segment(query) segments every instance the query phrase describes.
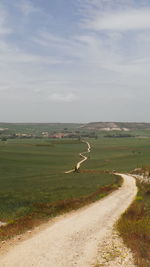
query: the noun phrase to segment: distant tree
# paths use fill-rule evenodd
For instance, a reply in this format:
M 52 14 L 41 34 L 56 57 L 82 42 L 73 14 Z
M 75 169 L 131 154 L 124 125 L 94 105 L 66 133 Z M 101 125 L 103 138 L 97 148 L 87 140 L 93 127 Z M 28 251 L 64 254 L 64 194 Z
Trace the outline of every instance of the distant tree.
M 7 138 L 6 137 L 2 137 L 1 140 L 2 141 L 7 141 Z
M 81 141 L 81 136 L 79 136 L 78 139 L 78 141 Z

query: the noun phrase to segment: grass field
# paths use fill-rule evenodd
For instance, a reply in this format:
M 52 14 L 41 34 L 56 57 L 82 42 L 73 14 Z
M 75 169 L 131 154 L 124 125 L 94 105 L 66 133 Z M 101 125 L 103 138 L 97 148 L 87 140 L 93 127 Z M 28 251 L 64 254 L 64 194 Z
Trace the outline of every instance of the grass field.
M 132 170 L 143 165 L 149 164 L 150 158 L 150 139 L 148 138 L 100 138 L 97 140 L 92 140 L 90 141 L 92 148 L 90 156 L 90 160 L 89 160 L 84 164 L 84 168 L 91 169 L 111 170 L 115 169 L 117 171 L 123 172 L 127 172 Z
M 87 148 L 85 144 L 75 140 L 50 140 L 46 139 L 10 140 L 6 142 L 0 142 L 0 168 L 1 172 L 0 179 L 0 221 L 5 221 L 9 222 L 8 228 L 8 237 L 12 236 L 17 233 L 30 228 L 34 225 L 33 218 L 42 217 L 52 217 L 62 212 L 77 208 L 81 206 L 89 203 L 104 196 L 118 186 L 119 179 L 108 171 L 117 170 L 115 171 L 126 172 L 133 170 L 134 168 L 149 164 L 150 153 L 149 138 L 98 138 L 97 140 L 89 139 L 92 149 L 88 159 L 82 166 L 80 173 L 75 173 L 65 174 L 64 172 L 73 168 L 79 159 L 79 152 L 85 151 Z M 0 230 L 0 239 L 7 237 L 5 231 Z
M 81 173 L 77 174 L 71 173 L 66 175 L 64 172 L 74 167 L 79 158 L 78 153 L 86 149 L 86 145 L 77 141 L 69 140 L 53 141 L 30 139 L 32 140 L 22 140 L 2 142 L 0 144 L 0 168 L 1 172 L 0 181 L 0 220 L 10 220 L 23 215 L 29 212 L 33 203 L 42 202 L 53 202 L 59 200 L 74 198 L 87 195 L 95 191 L 100 187 L 115 182 L 115 177 L 105 173 L 100 174 L 96 173 Z M 83 170 L 114 170 L 125 172 L 133 169 L 140 165 L 149 163 L 150 152 L 149 139 L 123 138 L 124 139 L 100 138 L 97 140 L 90 140 L 92 148 L 88 161 L 82 167 Z
M 95 191 L 102 186 L 115 183 L 116 178 L 108 174 L 99 175 L 99 174 L 74 173 L 66 174 L 64 172 L 74 167 L 79 158 L 78 153 L 87 149 L 85 144 L 75 141 L 68 140 L 60 141 L 33 140 L 26 140 L 2 142 L 0 144 L 0 168 L 1 172 L 0 181 L 0 221 L 9 221 L 18 218 L 31 212 L 35 203 L 46 203 L 55 202 L 59 200 L 70 199 L 76 198 L 88 195 Z
M 0 190 L 0 219 L 6 220 L 21 215 L 27 211 L 31 203 L 38 201 L 54 201 L 59 193 L 59 191 L 62 191 L 62 199 L 65 194 L 63 190 L 65 187 L 66 180 L 63 186 L 62 180 L 65 178 L 64 171 L 69 168 L 75 165 L 75 164 L 78 159 L 78 154 L 80 151 L 85 149 L 85 145 L 75 141 L 70 144 L 63 143 L 58 145 L 51 142 L 47 142 L 40 140 L 26 140 L 28 141 L 12 142 L 0 142 L 0 168 L 1 172 L 0 181 L 1 185 Z

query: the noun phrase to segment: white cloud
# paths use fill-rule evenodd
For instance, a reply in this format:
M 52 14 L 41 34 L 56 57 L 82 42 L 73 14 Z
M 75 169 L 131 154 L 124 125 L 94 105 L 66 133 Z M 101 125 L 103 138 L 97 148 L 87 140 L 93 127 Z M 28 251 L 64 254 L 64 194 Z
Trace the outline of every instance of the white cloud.
M 11 29 L 10 24 L 8 27 L 7 18 L 8 15 L 5 9 L 1 6 L 0 7 L 0 35 L 6 35 L 12 33 L 12 27 Z
M 53 93 L 48 96 L 48 100 L 49 100 L 53 102 L 64 103 L 70 103 L 78 100 L 79 99 L 77 95 L 71 92 L 67 93 Z
M 87 21 L 86 27 L 96 31 L 103 30 L 121 31 L 138 30 L 145 30 L 150 29 L 150 9 L 138 9 L 140 10 L 134 9 L 130 9 L 128 10 L 109 13 L 97 14 L 96 18 L 92 19 L 88 22 Z
M 27 16 L 33 13 L 41 11 L 38 7 L 34 6 L 32 2 L 28 0 L 23 0 L 17 5 L 21 12 L 26 16 Z
M 32 41 L 36 43 L 38 45 L 42 47 L 42 49 L 47 49 L 48 53 L 51 51 L 63 59 L 65 64 L 68 63 L 70 63 L 70 57 L 76 58 L 80 58 L 83 53 L 84 47 L 81 42 L 80 43 L 78 37 L 74 36 L 70 36 L 69 38 L 64 38 L 55 34 L 53 34 L 49 31 L 42 31 L 44 32 L 39 32 L 37 36 L 32 38 Z
M 16 46 L 15 45 L 11 45 L 7 42 L 3 40 L 4 41 L 0 41 L 0 65 L 5 64 L 11 64 L 15 65 L 26 64 L 32 63 L 30 64 L 43 64 L 52 65 L 63 64 L 65 63 L 61 60 L 53 56 L 42 55 L 31 52 L 27 52 L 22 50 Z

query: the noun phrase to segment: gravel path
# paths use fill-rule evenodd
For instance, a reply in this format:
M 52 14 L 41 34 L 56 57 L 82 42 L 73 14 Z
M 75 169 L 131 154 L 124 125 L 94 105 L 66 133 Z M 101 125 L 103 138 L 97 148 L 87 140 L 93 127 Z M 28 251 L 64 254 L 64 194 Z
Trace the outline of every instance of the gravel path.
M 51 226 L 27 240 L 22 242 L 9 250 L 6 255 L 1 255 L 0 260 L 0 267 L 30 267 L 32 266 L 37 267 L 91 267 L 96 263 L 99 247 L 103 246 L 104 242 L 107 242 L 107 237 L 112 229 L 115 222 L 130 204 L 133 200 L 137 192 L 134 178 L 128 175 L 122 175 L 124 182 L 121 188 L 105 198 L 75 212 L 59 220 Z

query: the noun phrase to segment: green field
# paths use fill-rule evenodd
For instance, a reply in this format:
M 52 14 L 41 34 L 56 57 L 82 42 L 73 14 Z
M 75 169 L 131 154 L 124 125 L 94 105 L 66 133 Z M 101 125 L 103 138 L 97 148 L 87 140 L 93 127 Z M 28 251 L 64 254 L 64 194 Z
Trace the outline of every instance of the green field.
M 78 141 L 72 140 L 65 140 L 55 141 L 43 139 L 17 140 L 12 140 L 5 142 L 0 142 L 0 168 L 1 172 L 0 179 L 0 220 L 7 221 L 29 214 L 36 203 L 50 203 L 66 199 L 72 199 L 88 195 L 97 190 L 101 187 L 110 184 L 114 184 L 116 180 L 115 176 L 102 171 L 115 170 L 124 172 L 132 170 L 138 166 L 149 164 L 150 152 L 150 139 L 146 138 L 141 139 L 131 138 L 100 138 L 96 140 L 88 140 L 91 144 L 92 148 L 88 161 L 82 166 L 81 170 L 90 170 L 86 174 L 85 172 L 65 174 L 65 171 L 73 168 L 79 159 L 78 153 L 86 150 L 86 145 Z M 96 169 L 97 173 L 89 172 Z
M 38 140 L 32 139 L 34 140 L 24 140 L 1 142 L 0 145 L 0 168 L 1 172 L 0 179 L 0 220 L 7 221 L 20 217 L 31 212 L 33 204 L 38 203 L 48 203 L 60 200 L 81 197 L 89 194 L 93 192 L 103 185 L 109 184 L 115 182 L 115 177 L 107 174 L 103 174 L 103 178 L 96 174 L 87 174 L 83 173 L 75 174 L 74 173 L 66 174 L 64 172 L 74 167 L 79 158 L 79 152 L 86 150 L 86 145 L 77 141 L 72 140 L 58 141 L 52 141 Z
M 142 130 L 141 134 L 136 132 L 131 133 L 136 137 L 114 137 L 114 131 L 111 137 L 104 137 L 106 132 L 96 132 L 97 139 L 89 138 L 87 140 L 91 145 L 91 152 L 88 156 L 88 160 L 81 166 L 80 172 L 65 174 L 65 171 L 75 168 L 76 163 L 80 160 L 79 153 L 88 149 L 87 145 L 79 140 L 75 139 L 61 139 L 61 140 L 45 138 L 33 138 L 28 139 L 22 138 L 11 139 L 7 138 L 6 141 L 0 141 L 0 221 L 8 222 L 7 226 L 2 226 L 0 230 L 0 241 L 10 238 L 32 228 L 48 219 L 65 212 L 82 207 L 105 196 L 120 186 L 121 180 L 113 174 L 114 170 L 118 172 L 127 173 L 137 168 L 148 169 L 150 173 L 150 142 L 149 131 Z M 118 228 L 123 239 L 136 256 L 136 262 L 140 267 L 144 267 L 148 266 L 150 258 L 149 250 L 149 238 L 150 228 L 149 224 L 150 218 L 150 186 L 138 184 L 139 190 L 137 197 L 131 206 L 120 219 L 118 223 Z M 39 133 L 47 126 L 34 125 L 33 132 Z M 61 131 L 64 125 L 51 125 L 51 130 L 55 131 L 55 127 Z M 17 130 L 28 131 L 27 125 L 19 125 Z M 76 125 L 72 125 L 68 127 L 76 127 Z
M 84 167 L 90 169 L 113 170 L 119 171 L 122 172 L 127 172 L 132 170 L 138 167 L 142 167 L 142 165 L 149 165 L 150 159 L 150 138 L 100 138 L 97 140 L 92 140 L 90 141 L 92 148 L 92 150 L 90 156 L 90 160 L 89 160 L 85 163 Z

